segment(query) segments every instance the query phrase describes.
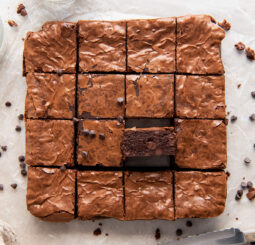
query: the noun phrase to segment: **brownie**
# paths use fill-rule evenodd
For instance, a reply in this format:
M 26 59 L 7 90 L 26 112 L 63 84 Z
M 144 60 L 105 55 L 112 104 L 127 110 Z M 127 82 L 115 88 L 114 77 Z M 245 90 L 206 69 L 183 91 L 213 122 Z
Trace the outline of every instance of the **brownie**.
M 78 77 L 78 113 L 80 118 L 116 118 L 119 116 L 124 116 L 125 99 L 124 88 L 125 81 L 124 80 L 124 75 L 108 74 L 110 75 L 102 75 L 80 74 Z
M 128 70 L 131 71 L 140 73 L 144 72 L 155 73 L 161 73 L 159 72 L 167 73 L 175 71 L 175 38 L 176 18 L 158 18 L 160 19 L 129 20 L 127 23 L 127 35 L 128 63 Z
M 227 192 L 227 188 L 226 183 L 227 180 L 226 175 L 223 171 L 221 172 L 210 172 L 190 171 L 188 172 L 185 171 L 181 172 L 175 172 L 175 210 L 176 218 L 206 218 L 215 217 L 221 214 L 224 210 Z
M 127 171 L 129 172 L 125 172 L 125 220 L 132 220 L 140 219 L 144 220 L 159 219 L 174 220 L 174 207 L 173 196 L 172 179 L 172 175 L 171 171 L 144 172 L 131 172 Z
M 121 148 L 124 156 L 127 157 L 155 156 L 166 155 L 175 155 L 176 147 L 176 135 L 173 127 L 160 127 L 142 128 L 138 128 L 132 127 L 134 128 L 125 129 L 122 143 L 121 144 Z
M 227 161 L 226 142 L 226 127 L 225 123 L 221 120 L 199 120 L 195 119 L 185 120 L 179 120 L 181 119 L 175 121 L 175 126 L 177 141 L 177 150 L 175 158 L 175 162 L 177 166 L 181 168 L 202 169 L 225 169 Z
M 60 71 L 66 73 L 75 73 L 77 54 L 76 27 L 76 23 L 66 22 L 53 21 L 51 22 L 47 22 L 43 25 L 41 30 L 37 32 L 28 32 L 25 40 L 24 47 L 24 54 L 25 72 L 55 72 Z
M 72 121 L 64 120 L 33 120 L 27 119 L 25 123 L 26 127 L 26 154 L 25 158 L 28 165 L 38 166 L 59 166 L 66 165 L 73 166 L 74 164 L 73 160 L 74 142 L 74 127 Z
M 78 197 L 78 218 L 82 220 L 87 220 L 101 218 L 110 218 L 123 219 L 124 214 L 123 199 L 123 189 L 122 172 L 104 171 L 87 171 L 85 172 L 78 172 L 77 175 Z
M 27 209 L 35 216 L 47 221 L 62 222 L 66 222 L 74 219 L 75 199 L 75 170 L 70 170 L 62 171 L 59 169 L 53 168 L 49 168 L 29 167 L 28 170 L 27 195 L 26 194 Z
M 215 20 L 211 16 L 205 15 L 186 15 L 188 16 L 178 17 L 177 20 L 177 45 L 176 54 L 177 68 L 177 72 L 182 73 L 209 74 L 224 74 L 224 68 L 221 59 L 220 45 L 222 40 L 225 36 L 225 32 L 220 27 L 216 25 Z
M 89 72 L 93 71 L 104 72 L 111 72 L 115 71 L 122 72 L 126 71 L 126 25 L 125 21 L 107 21 L 91 20 L 87 21 L 78 21 L 79 31 L 79 72 Z
M 79 123 L 78 138 L 77 157 L 79 165 L 90 166 L 120 167 L 122 165 L 122 161 L 121 144 L 123 137 L 124 124 L 119 122 L 116 120 L 84 120 Z
M 126 75 L 126 98 L 127 102 L 126 107 L 126 117 L 130 117 L 139 118 L 139 117 L 146 118 L 152 117 L 153 118 L 168 118 L 173 117 L 174 109 L 174 90 L 173 86 L 174 76 L 172 75 L 167 75 Z
M 46 118 L 71 119 L 74 115 L 75 111 L 75 75 L 66 74 L 59 76 L 55 74 L 43 73 L 28 73 L 26 77 L 27 88 L 27 92 L 25 104 L 25 118 Z
M 177 117 L 182 118 L 210 118 L 214 119 L 225 118 L 225 80 L 224 76 L 196 76 L 176 75 L 176 113 Z

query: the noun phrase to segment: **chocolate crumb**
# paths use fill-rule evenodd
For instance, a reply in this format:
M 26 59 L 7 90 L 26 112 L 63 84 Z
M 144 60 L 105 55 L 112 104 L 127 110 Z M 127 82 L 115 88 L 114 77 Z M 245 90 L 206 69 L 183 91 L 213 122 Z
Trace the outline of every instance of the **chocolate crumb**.
M 158 227 L 155 231 L 155 239 L 158 240 L 160 239 L 161 235 L 160 229 Z
M 25 169 L 26 168 L 26 164 L 23 162 L 22 161 L 19 165 L 21 169 Z
M 247 187 L 247 183 L 243 181 L 242 183 L 241 181 L 241 188 L 245 189 Z
M 15 130 L 18 132 L 22 131 L 21 130 L 21 127 L 20 126 L 16 126 Z
M 237 120 L 237 116 L 233 115 L 232 115 L 230 120 L 231 120 L 232 123 L 236 121 Z
M 231 24 L 224 19 L 222 22 L 218 22 L 218 25 L 224 29 L 224 30 L 229 31 L 231 28 Z
M 60 168 L 61 172 L 63 172 L 67 169 L 65 165 L 62 165 Z
M 82 156 L 83 158 L 87 158 L 88 154 L 86 151 L 82 151 Z
M 22 155 L 18 157 L 18 159 L 20 162 L 24 162 L 25 160 L 25 156 Z
M 13 27 L 17 27 L 19 25 L 13 20 L 8 20 L 8 22 L 9 26 Z
M 253 60 L 255 59 L 255 54 L 254 50 L 249 47 L 245 49 L 246 55 L 248 59 Z
M 239 220 L 239 218 L 237 217 L 234 219 Z
M 246 194 L 248 195 L 246 195 L 249 200 L 253 200 L 255 197 L 255 188 L 250 188 L 248 193 Z
M 241 42 L 237 42 L 239 43 L 235 44 L 236 49 L 239 51 L 241 51 L 245 49 L 245 45 Z
M 253 183 L 250 181 L 248 181 L 247 184 L 247 188 L 249 189 L 253 187 Z
M 22 3 L 18 5 L 17 9 L 17 13 L 20 14 L 23 9 L 25 9 L 25 7 Z
M 244 162 L 244 163 L 248 164 L 251 163 L 251 159 L 247 157 L 245 157 Z
M 0 184 L 0 191 L 3 191 L 4 189 L 4 188 L 3 184 Z
M 105 135 L 102 133 L 100 133 L 99 136 L 100 139 L 103 140 L 105 139 Z
M 109 234 L 107 233 L 105 233 L 105 236 L 109 236 Z
M 243 190 L 239 189 L 241 190 L 237 190 L 237 193 L 241 198 L 243 194 Z
M 187 228 L 188 227 L 192 227 L 192 225 L 193 225 L 191 221 L 188 220 L 186 223 Z
M 22 41 L 26 40 L 24 39 L 26 38 L 21 38 Z
M 96 135 L 96 134 L 95 130 L 90 130 L 89 133 L 90 137 L 94 138 Z
M 241 199 L 241 196 L 237 193 L 236 192 L 235 199 L 237 201 Z
M 241 84 L 239 84 L 238 83 L 237 88 L 240 88 L 241 86 Z
M 179 236 L 180 236 L 184 233 L 183 232 L 181 229 L 177 229 L 176 231 L 176 235 Z
M 5 104 L 6 107 L 10 107 L 12 105 L 11 102 L 7 101 Z
M 27 14 L 27 13 L 26 9 L 22 9 L 20 14 L 22 15 L 20 16 L 26 16 Z
M 102 223 L 101 222 L 97 225 L 102 226 Z
M 22 120 L 23 122 L 24 116 L 23 114 L 19 114 L 18 117 L 18 118 L 21 122 Z
M 98 228 L 94 230 L 93 234 L 96 236 L 101 235 L 101 230 L 102 229 Z
M 228 178 L 229 178 L 231 174 L 228 170 L 226 173 L 227 177 Z
M 117 101 L 119 105 L 122 105 L 124 101 L 123 97 L 119 97 L 118 99 L 117 97 Z
M 7 150 L 7 146 L 1 146 L 2 151 L 6 152 Z
M 0 156 L 1 158 L 2 154 L 0 151 Z
M 227 125 L 228 125 L 229 120 L 226 118 L 224 118 L 223 121 L 224 124 Z
M 15 183 L 14 183 L 10 185 L 13 189 L 16 189 L 17 188 L 17 184 Z
M 27 174 L 27 170 L 26 169 L 22 169 L 21 171 L 21 175 L 24 176 L 28 175 Z
M 252 97 L 255 98 L 255 91 L 252 91 L 251 94 Z

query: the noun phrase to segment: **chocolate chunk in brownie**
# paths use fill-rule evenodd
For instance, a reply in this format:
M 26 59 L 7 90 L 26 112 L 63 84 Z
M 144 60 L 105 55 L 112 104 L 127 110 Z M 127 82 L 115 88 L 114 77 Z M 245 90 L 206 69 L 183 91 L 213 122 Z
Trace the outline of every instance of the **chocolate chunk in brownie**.
M 39 73 L 28 73 L 26 77 L 27 87 L 27 92 L 25 104 L 25 118 L 47 118 L 72 119 L 74 111 L 71 109 L 75 107 L 75 75 L 67 74 L 60 76 L 55 74 Z
M 49 168 L 29 167 L 28 170 L 27 195 L 26 197 L 27 203 L 27 209 L 35 216 L 47 221 L 62 222 L 66 222 L 74 219 L 75 199 L 75 170 L 67 170 L 64 172 L 59 169 Z
M 177 117 L 182 118 L 210 118 L 214 119 L 220 118 L 225 119 L 225 80 L 224 76 L 196 76 L 176 75 L 176 111 Z
M 176 54 L 177 64 L 177 71 L 181 73 L 209 74 L 224 74 L 224 69 L 223 64 L 221 58 L 220 49 L 221 41 L 225 36 L 225 32 L 220 27 L 216 25 L 215 20 L 211 16 L 205 15 L 186 15 L 188 16 L 178 17 L 177 20 L 177 50 Z
M 183 171 L 184 172 L 175 172 L 175 206 L 176 218 L 206 218 L 215 217 L 221 214 L 224 210 L 226 198 L 227 190 L 226 180 L 227 180 L 225 172 L 209 172 L 191 171 L 187 172 Z
M 168 118 L 173 117 L 174 111 L 174 92 L 173 83 L 174 79 L 173 75 L 164 75 L 127 75 L 126 80 L 126 98 L 127 102 L 126 107 L 126 117 L 143 118 L 147 118 L 151 117 L 156 118 Z
M 161 73 L 159 72 L 167 73 L 175 71 L 175 30 L 176 22 L 175 18 L 160 18 L 158 19 L 145 19 L 131 20 L 127 21 L 127 35 L 128 63 L 128 70 L 140 73 L 144 72 L 155 73 Z
M 84 172 L 78 172 L 77 175 L 78 197 L 78 218 L 83 220 L 87 220 L 101 218 L 110 218 L 123 219 L 124 214 L 123 199 L 123 195 L 122 172 L 116 171 L 117 172 L 107 171 L 86 171 Z
M 125 129 L 123 138 L 123 142 L 121 144 L 121 148 L 123 153 L 125 157 L 151 156 L 170 155 L 175 155 L 176 149 L 176 135 L 173 127 L 163 127 L 141 128 L 135 128 Z
M 124 75 L 115 75 L 111 74 L 107 75 L 86 75 L 80 74 L 78 78 L 78 110 L 79 118 L 93 118 L 97 117 L 102 118 L 116 118 L 119 116 L 124 116 L 124 103 L 120 104 L 118 100 L 125 97 L 124 91 L 125 83 L 124 79 Z
M 131 172 L 127 171 L 129 172 L 125 172 L 125 203 L 126 211 L 125 220 L 130 220 L 141 219 L 145 220 L 158 219 L 174 220 L 174 209 L 172 183 L 172 171 L 141 172 Z
M 126 25 L 125 21 L 108 21 L 91 20 L 87 21 L 78 21 L 79 31 L 79 71 L 82 72 L 96 71 L 99 72 L 111 72 L 115 71 L 122 72 L 126 71 L 126 49 L 125 47 L 126 43 L 125 39 L 126 35 Z
M 73 160 L 74 148 L 74 127 L 72 121 L 62 120 L 31 120 L 27 119 L 26 122 L 26 164 L 36 166 L 36 165 L 53 166 L 61 166 L 64 164 L 72 166 L 74 164 Z
M 225 169 L 227 161 L 226 142 L 226 126 L 222 120 L 199 120 L 195 119 L 185 120 L 176 119 L 175 122 L 175 126 L 177 141 L 177 150 L 176 154 L 175 161 L 178 167 L 182 168 L 203 169 Z

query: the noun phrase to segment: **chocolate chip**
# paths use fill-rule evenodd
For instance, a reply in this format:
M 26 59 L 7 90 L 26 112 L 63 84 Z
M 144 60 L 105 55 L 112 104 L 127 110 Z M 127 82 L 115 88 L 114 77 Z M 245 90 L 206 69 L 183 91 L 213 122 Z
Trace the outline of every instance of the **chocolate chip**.
M 122 105 L 124 101 L 123 97 L 119 97 L 118 99 L 117 97 L 117 101 L 119 105 Z
M 255 144 L 253 144 L 254 149 L 255 148 Z
M 155 231 L 155 239 L 158 240 L 160 239 L 161 235 L 160 229 L 158 227 Z
M 18 132 L 22 131 L 21 130 L 21 127 L 20 126 L 16 126 L 15 130 Z
M 243 194 L 243 190 L 237 190 L 237 193 L 241 198 Z
M 82 156 L 83 158 L 87 158 L 88 154 L 86 151 L 82 151 Z
M 239 84 L 238 83 L 237 88 L 240 88 L 241 86 L 241 84 Z
M 75 123 L 79 122 L 79 119 L 75 117 L 73 117 L 73 122 L 77 122 Z
M 24 162 L 25 160 L 25 156 L 22 155 L 18 157 L 18 159 L 20 162 Z
M 12 105 L 11 102 L 7 101 L 5 104 L 6 107 L 10 107 Z
M 230 177 L 231 173 L 228 171 L 226 172 L 227 178 Z
M 247 184 L 247 188 L 249 189 L 253 187 L 253 183 L 250 181 L 248 181 Z
M 61 76 L 63 74 L 63 70 L 61 69 L 57 69 L 56 72 L 58 76 Z
M 184 233 L 183 232 L 181 229 L 177 229 L 176 231 L 176 235 L 179 236 L 180 236 Z
M 105 139 L 105 135 L 102 133 L 100 133 L 99 136 L 100 139 L 103 140 Z
M 237 116 L 233 115 L 231 117 L 231 121 L 232 123 L 236 121 L 237 120 Z
M 251 114 L 249 118 L 250 118 L 251 121 L 254 121 L 255 119 L 255 113 Z
M 192 227 L 192 225 L 193 225 L 191 221 L 188 220 L 186 223 L 187 228 L 188 227 Z
M 21 171 L 21 175 L 24 176 L 28 175 L 27 174 L 27 173 L 26 169 L 22 169 Z
M 247 157 L 244 159 L 244 163 L 248 164 L 251 163 L 251 159 Z
M 7 146 L 1 146 L 1 148 L 4 152 L 7 151 Z
M 250 188 L 248 194 L 247 192 L 247 197 L 249 200 L 253 200 L 255 197 L 255 189 L 254 188 Z
M 243 181 L 242 183 L 241 181 L 241 188 L 245 189 L 247 187 L 247 183 Z
M 17 27 L 18 26 L 16 22 L 13 20 L 8 20 L 8 22 L 9 26 L 13 27 Z
M 94 230 L 93 234 L 96 236 L 101 235 L 101 230 L 102 229 L 98 228 Z
M 102 223 L 101 222 L 97 225 L 102 226 Z
M 90 132 L 88 129 L 83 129 L 82 132 L 83 135 L 88 136 Z
M 22 161 L 19 165 L 21 169 L 25 169 L 26 168 L 26 164 L 23 162 Z
M 0 184 L 0 191 L 3 191 L 4 189 L 4 188 L 3 184 Z
M 123 118 L 122 116 L 118 116 L 117 118 L 118 122 L 122 123 L 124 119 Z
M 254 50 L 253 50 L 249 47 L 245 49 L 246 55 L 248 59 L 253 60 L 255 59 L 255 54 Z
M 1 158 L 2 154 L 0 151 L 0 156 Z
M 23 9 L 25 9 L 25 7 L 22 3 L 18 5 L 17 9 L 17 13 L 20 14 Z
M 90 137 L 94 138 L 96 135 L 96 134 L 95 130 L 90 130 L 89 133 Z
M 22 15 L 20 16 L 26 16 L 27 15 L 27 11 L 24 9 L 22 9 L 20 14 Z
M 251 94 L 252 97 L 255 98 L 255 91 L 252 91 Z
M 240 200 L 241 198 L 241 196 L 237 193 L 236 192 L 235 200 Z
M 60 168 L 61 173 L 62 172 L 66 171 L 66 169 L 67 169 L 65 165 L 62 165 Z
M 23 114 L 19 114 L 21 115 L 18 115 L 18 118 L 21 122 L 24 118 L 24 115 Z
M 106 233 L 105 232 L 105 236 L 108 236 L 110 234 Z
M 241 42 L 237 42 L 239 43 L 235 44 L 236 49 L 240 51 L 244 50 L 245 49 L 245 45 Z
M 10 185 L 13 189 L 16 189 L 17 188 L 17 184 L 15 183 L 14 183 Z

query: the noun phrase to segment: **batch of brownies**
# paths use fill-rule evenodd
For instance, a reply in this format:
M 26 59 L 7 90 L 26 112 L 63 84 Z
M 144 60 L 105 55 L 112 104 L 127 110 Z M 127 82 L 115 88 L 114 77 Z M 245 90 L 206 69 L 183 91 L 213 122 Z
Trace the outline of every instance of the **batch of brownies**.
M 34 215 L 47 221 L 68 221 L 76 218 L 84 220 L 110 217 L 122 220 L 151 219 L 162 219 L 171 220 L 188 217 L 197 217 L 204 218 L 217 216 L 223 212 L 226 198 L 226 175 L 224 171 L 227 161 L 225 111 L 225 86 L 224 71 L 220 51 L 221 42 L 225 35 L 224 31 L 216 25 L 212 17 L 205 15 L 190 16 L 142 20 L 109 21 L 47 22 L 39 32 L 29 32 L 25 40 L 23 66 L 27 84 L 27 92 L 25 104 L 26 142 L 26 161 L 28 165 L 27 208 Z M 128 168 L 125 164 L 125 159 L 150 157 L 169 156 L 169 168 Z M 169 127 L 126 128 L 125 121 L 135 118 L 169 120 Z M 160 166 L 160 162 L 155 162 L 155 166 Z

